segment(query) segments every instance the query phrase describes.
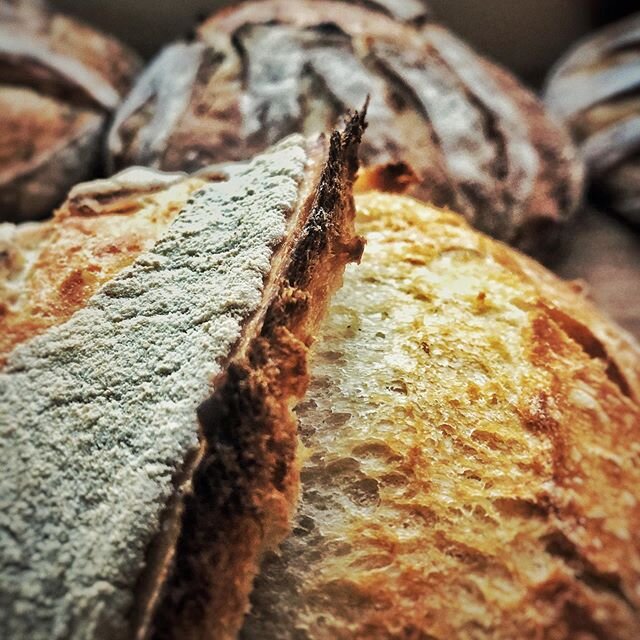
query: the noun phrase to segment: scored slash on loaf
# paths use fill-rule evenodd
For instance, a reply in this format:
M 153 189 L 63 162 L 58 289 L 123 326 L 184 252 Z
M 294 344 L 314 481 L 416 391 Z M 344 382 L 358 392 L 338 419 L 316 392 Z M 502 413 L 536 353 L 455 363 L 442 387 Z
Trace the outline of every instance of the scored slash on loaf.
M 14 333 L 5 344 L 0 379 L 0 423 L 4 468 L 0 481 L 3 508 L 0 517 L 0 604 L 6 637 L 38 639 L 190 638 L 233 637 L 246 610 L 248 593 L 261 553 L 284 536 L 297 489 L 295 424 L 288 406 L 305 391 L 307 344 L 331 293 L 339 285 L 345 262 L 358 258 L 363 246 L 353 235 L 353 202 L 351 194 L 364 118 L 355 115 L 341 133 L 309 139 L 293 136 L 245 164 L 218 168 L 215 182 L 138 170 L 75 189 L 52 222 L 23 228 L 0 228 L 15 250 L 1 253 L 1 276 L 20 279 L 31 294 L 25 297 L 9 280 L 2 286 L 2 320 Z M 84 255 L 65 268 L 63 256 L 85 234 Z M 29 306 L 50 305 L 34 325 Z

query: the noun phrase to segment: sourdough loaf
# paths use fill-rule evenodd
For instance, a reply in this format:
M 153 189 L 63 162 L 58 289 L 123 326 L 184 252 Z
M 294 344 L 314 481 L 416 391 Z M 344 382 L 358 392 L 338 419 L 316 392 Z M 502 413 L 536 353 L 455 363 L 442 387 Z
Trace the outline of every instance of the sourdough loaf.
M 374 2 L 366 5 L 384 5 L 385 12 L 328 0 L 271 0 L 241 4 L 213 15 L 199 27 L 195 42 L 170 45 L 151 63 L 117 113 L 108 141 L 113 169 L 139 163 L 168 170 L 191 171 L 212 162 L 241 159 L 295 131 L 311 132 L 331 126 L 345 109 L 356 109 L 369 94 L 371 100 L 369 112 L 370 132 L 362 147 L 362 159 L 375 175 L 364 174 L 359 184 L 363 189 L 390 171 L 389 165 L 410 164 L 416 179 L 405 187 L 415 196 L 459 210 L 476 226 L 531 253 L 549 251 L 573 213 L 580 198 L 582 170 L 566 131 L 549 119 L 541 103 L 505 71 L 483 59 L 440 25 L 425 20 L 422 3 Z
M 44 3 L 31 0 L 5 0 L 0 7 L 0 220 L 19 220 L 42 217 L 63 200 L 68 189 L 77 182 L 92 176 L 101 158 L 101 144 L 107 120 L 129 88 L 139 66 L 138 56 L 115 40 L 63 15 L 51 12 Z
M 560 60 L 550 74 L 545 94 L 546 103 L 558 116 L 567 122 L 579 144 L 590 174 L 596 196 L 612 209 L 636 224 L 640 224 L 640 90 L 640 12 L 607 28 L 577 44 Z
M 307 345 L 329 295 L 339 284 L 345 262 L 359 256 L 361 244 L 353 235 L 352 183 L 363 119 L 355 116 L 344 133 L 307 140 L 295 135 L 247 163 L 217 169 L 216 181 L 138 170 L 77 188 L 50 223 L 0 227 L 2 367 L 0 371 L 0 423 L 3 469 L 0 478 L 0 607 L 4 637 L 18 639 L 232 638 L 240 624 L 259 557 L 284 536 L 297 488 L 295 425 L 288 406 L 305 391 Z
M 315 343 L 308 397 L 298 406 L 302 496 L 292 535 L 264 562 L 252 596 L 252 608 L 241 635 L 246 640 L 394 639 L 519 640 L 633 640 L 640 635 L 640 348 L 630 337 L 602 317 L 576 290 L 524 256 L 471 230 L 460 217 L 400 196 L 367 194 L 356 197 L 357 228 L 368 240 L 360 267 L 348 271 Z

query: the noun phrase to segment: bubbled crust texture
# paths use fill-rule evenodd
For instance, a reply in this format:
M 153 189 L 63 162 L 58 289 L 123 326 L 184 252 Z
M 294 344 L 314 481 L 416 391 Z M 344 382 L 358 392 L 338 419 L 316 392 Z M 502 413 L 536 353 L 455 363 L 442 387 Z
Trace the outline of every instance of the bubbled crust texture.
M 443 27 L 425 21 L 419 3 L 373 2 L 380 12 L 339 2 L 272 0 L 248 3 L 217 13 L 199 27 L 195 43 L 178 43 L 164 50 L 142 77 L 116 117 L 108 139 L 113 167 L 142 163 L 171 170 L 189 170 L 223 160 L 244 158 L 295 130 L 307 133 L 332 127 L 345 111 L 360 108 L 368 94 L 371 99 L 368 115 L 369 133 L 362 147 L 362 162 L 376 168 L 403 161 L 413 168 L 417 179 L 408 189 L 414 195 L 460 211 L 476 226 L 529 252 L 543 252 L 552 245 L 571 216 L 580 198 L 582 172 L 567 134 L 547 117 L 541 104 L 508 73 L 476 55 Z M 366 171 L 360 185 L 368 186 Z
M 470 230 L 460 218 L 403 197 L 374 194 L 357 197 L 358 229 L 366 235 L 367 247 L 360 268 L 348 269 L 343 289 L 337 294 L 316 345 L 308 397 L 299 407 L 303 495 L 295 528 L 279 554 L 269 557 L 255 586 L 252 611 L 242 632 L 245 639 L 524 639 L 632 640 L 640 633 L 640 539 L 639 348 L 632 340 L 601 317 L 580 295 L 526 258 Z
M 594 186 L 594 194 L 606 205 L 636 224 L 640 224 L 640 12 L 584 40 L 566 54 L 551 72 L 546 89 L 545 101 L 558 116 L 567 122 L 580 146 Z
M 19 221 L 43 217 L 62 201 L 71 186 L 92 176 L 102 160 L 101 144 L 108 118 L 130 87 L 139 67 L 138 56 L 115 40 L 63 15 L 51 12 L 45 3 L 34 0 L 5 0 L 0 7 L 0 219 Z

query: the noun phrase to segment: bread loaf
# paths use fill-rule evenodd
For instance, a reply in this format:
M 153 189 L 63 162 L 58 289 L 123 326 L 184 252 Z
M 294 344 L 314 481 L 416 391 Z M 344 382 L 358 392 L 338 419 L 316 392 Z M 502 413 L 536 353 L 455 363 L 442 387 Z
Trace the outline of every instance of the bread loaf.
M 309 393 L 296 410 L 299 418 L 302 496 L 292 535 L 264 562 L 252 596 L 252 608 L 241 635 L 245 640 L 396 639 L 517 640 L 530 639 L 633 640 L 640 635 L 640 348 L 630 337 L 601 316 L 578 292 L 529 259 L 471 230 L 460 217 L 400 196 L 367 194 L 356 197 L 357 228 L 368 240 L 360 267 L 349 269 L 315 343 Z
M 272 0 L 244 3 L 213 15 L 199 27 L 195 42 L 170 45 L 151 64 L 118 111 L 108 139 L 113 169 L 139 163 L 168 170 L 193 170 L 213 162 L 245 158 L 293 131 L 311 132 L 331 126 L 345 109 L 358 108 L 369 94 L 370 134 L 362 147 L 362 160 L 375 174 L 361 177 L 360 188 L 378 181 L 389 165 L 408 164 L 416 174 L 408 189 L 414 196 L 459 210 L 477 227 L 530 252 L 549 252 L 580 201 L 581 170 L 567 133 L 549 118 L 540 102 L 508 73 L 480 57 L 440 25 L 425 21 L 421 2 L 372 2 L 386 8 L 386 13 L 341 2 Z
M 569 125 L 579 145 L 587 166 L 597 199 L 635 224 L 640 224 L 640 90 L 640 12 L 589 37 L 571 49 L 557 64 L 550 74 L 545 93 L 545 99 L 550 108 Z
M 295 423 L 288 406 L 305 391 L 307 345 L 330 294 L 339 284 L 345 262 L 358 257 L 362 246 L 354 236 L 351 190 L 363 121 L 356 115 L 342 134 L 308 140 L 295 135 L 247 163 L 217 170 L 218 183 L 139 170 L 75 189 L 52 222 L 0 229 L 2 367 L 0 371 L 0 424 L 3 470 L 0 476 L 0 603 L 3 637 L 17 639 L 234 638 L 247 606 L 249 589 L 262 552 L 283 538 L 297 490 Z
M 138 56 L 115 40 L 63 15 L 50 12 L 44 3 L 31 0 L 4 1 L 0 7 L 0 220 L 22 220 L 42 217 L 63 200 L 69 188 L 77 182 L 92 176 L 101 160 L 102 137 L 108 118 L 130 86 L 139 66 Z

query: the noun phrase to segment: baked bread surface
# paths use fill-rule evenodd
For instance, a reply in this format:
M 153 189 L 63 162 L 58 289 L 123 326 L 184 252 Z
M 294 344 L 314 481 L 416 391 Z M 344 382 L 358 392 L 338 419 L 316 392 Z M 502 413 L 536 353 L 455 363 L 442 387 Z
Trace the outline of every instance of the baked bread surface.
M 50 224 L 1 228 L 9 250 L 2 250 L 3 314 L 18 331 L 6 346 L 0 377 L 0 425 L 5 468 L 0 477 L 0 494 L 6 502 L 0 517 L 0 601 L 4 632 L 11 638 L 178 638 L 233 637 L 247 605 L 248 591 L 262 551 L 283 537 L 296 492 L 295 427 L 288 406 L 305 391 L 307 342 L 329 295 L 338 286 L 344 262 L 359 255 L 360 244 L 352 237 L 353 207 L 350 192 L 362 122 L 356 117 L 347 133 L 307 141 L 296 135 L 248 163 L 227 168 L 225 181 L 209 185 L 201 179 L 134 171 L 97 184 L 80 185 Z M 232 479 L 234 444 L 253 462 Z M 241 424 L 217 421 L 215 415 L 231 415 L 234 403 L 247 407 Z M 219 476 L 227 478 L 224 487 L 215 487 Z M 242 530 L 244 538 L 236 543 L 231 538 Z M 219 609 L 226 617 L 210 619 Z M 41 318 L 31 311 L 41 305 Z
M 15 345 L 64 321 L 83 306 L 100 287 L 133 263 L 140 253 L 151 248 L 175 218 L 193 193 L 204 186 L 206 181 L 197 177 L 189 178 L 181 174 L 165 174 L 142 168 L 125 170 L 108 180 L 93 181 L 74 187 L 66 200 L 50 221 L 17 225 L 6 223 L 0 226 L 0 362 L 4 359 Z
M 462 218 L 403 197 L 373 193 L 357 196 L 357 228 L 368 240 L 361 265 L 348 271 L 316 341 L 308 395 L 296 410 L 299 417 L 302 497 L 292 535 L 263 563 L 242 634 L 243 639 L 425 638 L 434 639 L 633 639 L 640 633 L 640 507 L 638 503 L 640 480 L 640 348 L 629 336 L 601 316 L 579 292 L 524 256 L 471 230 Z
M 508 73 L 479 56 L 442 26 L 420 19 L 417 4 L 385 2 L 387 13 L 343 2 L 272 0 L 242 3 L 214 14 L 199 27 L 195 42 L 170 45 L 152 62 L 119 109 L 108 137 L 113 168 L 139 163 L 169 170 L 191 170 L 213 162 L 241 159 L 297 130 L 307 134 L 333 126 L 345 111 L 359 108 L 369 94 L 369 134 L 362 145 L 362 162 L 374 171 L 373 179 L 365 170 L 359 184 L 365 190 L 391 164 L 403 163 L 413 168 L 415 180 L 403 185 L 413 195 L 463 213 L 478 228 L 533 253 L 550 251 L 580 202 L 582 170 L 566 131 L 548 117 L 541 103 Z
M 637 13 L 586 38 L 568 51 L 552 70 L 547 81 L 545 100 L 552 111 L 569 125 L 585 160 L 594 189 L 594 193 L 600 201 L 635 224 L 640 226 L 640 110 L 640 13 Z
M 95 175 L 102 160 L 102 139 L 109 117 L 131 85 L 140 65 L 139 59 L 132 51 L 109 36 L 100 33 L 78 21 L 52 11 L 46 3 L 32 0 L 5 0 L 0 7 L 0 220 L 19 221 L 44 217 L 63 201 L 70 186 Z

